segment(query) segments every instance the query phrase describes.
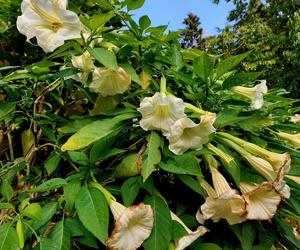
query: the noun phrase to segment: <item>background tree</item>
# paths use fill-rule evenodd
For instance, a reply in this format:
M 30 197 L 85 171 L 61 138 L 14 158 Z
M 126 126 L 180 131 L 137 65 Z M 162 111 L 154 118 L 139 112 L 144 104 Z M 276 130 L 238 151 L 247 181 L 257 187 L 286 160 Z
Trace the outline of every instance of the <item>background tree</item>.
M 242 0 L 231 0 L 235 5 L 235 9 L 231 11 L 227 19 L 235 25 L 226 27 L 222 30 L 218 36 L 210 38 L 206 40 L 206 48 L 210 53 L 236 54 L 251 50 L 254 52 L 243 65 L 244 70 L 249 71 L 264 71 L 264 77 L 274 86 L 284 87 L 290 91 L 293 96 L 299 96 L 298 83 L 300 79 L 299 65 L 300 31 L 300 2 L 296 0 L 289 1 L 273 0 L 262 1 L 260 0 L 252 0 L 248 1 Z M 213 2 L 217 3 L 220 2 L 216 0 Z M 230 0 L 225 1 L 230 2 Z
M 201 26 L 200 18 L 196 15 L 190 12 L 184 20 L 183 22 L 186 26 L 181 35 L 182 38 L 181 43 L 184 48 L 200 48 L 204 49 L 205 45 L 203 37 L 203 29 L 199 26 Z

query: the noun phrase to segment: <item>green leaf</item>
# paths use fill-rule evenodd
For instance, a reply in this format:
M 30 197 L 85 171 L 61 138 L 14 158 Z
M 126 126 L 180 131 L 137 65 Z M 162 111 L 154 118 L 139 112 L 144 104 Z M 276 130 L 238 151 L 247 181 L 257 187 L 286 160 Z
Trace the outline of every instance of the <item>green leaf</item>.
M 120 164 L 118 164 L 115 170 L 114 175 L 115 178 L 127 178 L 133 176 L 135 176 L 139 174 L 139 171 L 137 163 L 138 154 L 137 153 L 133 153 L 128 155 L 124 158 L 123 158 Z
M 247 57 L 253 51 L 249 51 L 247 52 L 242 54 L 229 57 L 222 61 L 216 66 L 215 71 L 217 78 L 219 78 L 219 77 L 233 69 L 235 67 Z
M 56 153 L 51 154 L 48 158 L 45 163 L 45 168 L 48 174 L 49 175 L 50 175 L 56 170 L 59 165 L 60 161 L 62 157 L 62 155 L 58 153 L 54 152 Z
M 122 197 L 123 201 L 125 206 L 129 206 L 132 205 L 138 194 L 140 190 L 139 177 L 133 177 L 129 178 L 123 183 L 121 187 Z
M 33 189 L 29 190 L 29 192 L 44 192 L 59 188 L 67 184 L 66 180 L 65 180 L 61 178 L 53 178 L 43 183 L 37 187 Z
M 263 72 L 241 72 L 243 73 L 238 73 L 229 77 L 224 81 L 222 86 L 226 89 L 229 89 L 234 86 L 239 85 L 243 85 L 243 84 L 251 82 L 258 78 Z
M 15 109 L 17 102 L 3 102 L 5 103 L 0 103 L 0 121 L 4 119 L 7 115 L 12 113 Z
M 176 45 L 174 45 L 172 49 L 172 66 L 173 64 L 176 68 L 176 71 L 179 71 L 182 67 L 183 69 L 184 64 L 182 55 L 180 51 Z
M 80 165 L 87 166 L 89 163 L 89 159 L 83 152 L 73 151 L 69 151 L 68 153 L 70 157 L 73 162 Z
M 88 188 L 87 186 L 83 186 L 77 195 L 75 202 L 75 206 L 78 213 L 79 218 L 83 225 L 97 238 L 105 245 L 105 242 L 108 236 L 109 213 L 108 206 L 106 199 L 102 193 L 102 192 L 95 188 Z
M 183 155 L 174 157 L 175 161 L 168 161 L 167 163 L 161 162 L 160 167 L 161 168 L 166 171 L 169 172 L 177 174 L 183 174 L 199 176 L 203 175 L 201 173 L 199 164 L 197 158 L 193 155 L 189 154 L 185 154 Z
M 58 204 L 56 202 L 52 202 L 47 204 L 43 207 L 42 207 L 39 218 L 36 221 L 35 219 L 33 225 L 32 223 L 32 228 L 35 230 L 37 230 L 44 225 L 49 221 L 50 221 L 56 212 Z
M 206 194 L 205 192 L 199 184 L 193 177 L 186 175 L 177 175 L 178 178 L 187 186 L 197 193 L 204 197 L 206 196 Z
M 0 191 L 1 195 L 5 198 L 5 200 L 9 201 L 13 196 L 14 195 L 14 191 L 11 185 L 10 186 L 10 181 L 6 178 L 2 177 L 4 178 L 1 178 L 2 182 L 1 184 Z
M 42 215 L 42 209 L 39 203 L 31 203 L 27 205 L 24 209 L 24 210 L 21 211 L 21 214 L 28 217 L 32 219 L 39 220 L 41 215 Z
M 140 27 L 143 31 L 149 27 L 150 27 L 151 23 L 151 22 L 150 18 L 146 15 L 145 15 L 141 17 L 140 17 L 139 21 L 139 25 Z
M 95 30 L 101 26 L 102 26 L 108 22 L 114 15 L 114 13 L 112 10 L 111 12 L 103 13 L 102 13 L 98 15 L 93 15 L 90 19 L 89 21 L 90 27 L 93 30 Z
M 70 249 L 70 245 L 71 235 L 69 229 L 65 227 L 65 225 L 64 220 L 57 222 L 52 232 L 51 233 L 49 238 L 56 244 L 56 249 L 59 250 L 68 250 Z
M 146 202 L 144 203 L 151 205 L 154 211 L 154 223 L 152 231 L 148 239 L 144 241 L 143 245 L 145 250 L 167 250 L 172 237 L 172 221 L 169 208 L 163 199 L 155 195 L 144 201 Z
M 41 237 L 40 236 L 39 246 L 39 250 L 56 250 L 58 249 L 55 241 L 49 238 Z
M 78 131 L 67 140 L 67 141 L 61 148 L 62 151 L 71 150 L 78 150 L 86 147 L 97 141 L 101 140 L 105 140 L 111 136 L 112 135 L 121 130 L 122 126 L 119 119 L 105 119 L 101 120 L 95 121 L 85 126 Z
M 146 0 L 126 0 L 125 3 L 127 6 L 128 11 L 141 8 L 143 5 L 145 1 Z
M 8 203 L 4 203 L 0 202 L 0 210 L 5 209 L 10 209 L 14 207 L 12 205 Z
M 136 71 L 133 67 L 133 66 L 127 63 L 123 63 L 119 65 L 131 76 L 132 81 L 134 81 L 136 83 L 141 85 L 141 82 L 138 75 L 137 75 Z
M 0 250 L 17 250 L 18 248 L 18 237 L 16 232 L 14 228 L 13 228 L 8 224 L 4 224 L 0 225 Z
M 65 209 L 68 211 L 72 211 L 75 201 L 77 195 L 81 187 L 80 181 L 76 179 L 71 181 L 66 185 L 64 187 L 64 199 L 66 202 Z
M 146 181 L 147 179 L 152 173 L 155 169 L 155 165 L 159 164 L 161 160 L 161 153 L 159 149 L 161 145 L 161 139 L 159 135 L 155 132 L 151 132 L 147 137 L 148 144 L 147 145 L 147 149 L 144 155 L 143 154 L 142 173 L 143 181 Z
M 104 66 L 113 70 L 116 70 L 118 67 L 117 60 L 115 54 L 111 51 L 104 48 L 96 48 L 94 49 L 90 47 L 87 48 L 87 49 L 92 56 L 99 62 L 104 65 Z
M 209 81 L 208 80 L 208 78 L 212 71 L 214 67 L 214 61 L 208 54 L 204 53 L 201 54 L 201 55 L 193 60 L 193 66 L 196 74 L 205 82 Z

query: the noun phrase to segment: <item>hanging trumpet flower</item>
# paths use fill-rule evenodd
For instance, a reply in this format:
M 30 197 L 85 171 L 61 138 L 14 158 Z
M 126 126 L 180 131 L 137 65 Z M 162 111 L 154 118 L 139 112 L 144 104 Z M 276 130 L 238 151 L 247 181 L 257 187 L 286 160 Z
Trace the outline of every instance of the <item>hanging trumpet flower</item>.
M 283 139 L 286 140 L 292 144 L 295 149 L 300 149 L 300 133 L 295 134 L 291 134 L 280 131 L 275 133 L 278 134 L 276 135 Z
M 206 114 L 201 116 L 200 119 L 201 120 L 199 124 L 194 123 L 192 120 L 186 117 L 177 120 L 171 128 L 169 133 L 167 135 L 169 142 L 169 148 L 173 153 L 178 155 L 183 153 L 189 149 L 201 149 L 203 144 L 205 144 L 209 141 L 208 136 L 216 131 L 213 125 L 216 116 L 212 113 L 207 112 Z
M 140 104 L 140 108 L 137 110 L 142 114 L 142 118 L 140 122 L 140 126 L 145 130 L 159 130 L 166 134 L 167 134 L 174 123 L 178 120 L 185 117 L 183 100 L 179 98 L 163 93 L 157 92 L 152 97 L 148 97 L 144 98 Z
M 172 220 L 179 222 L 183 227 L 186 230 L 187 234 L 180 238 L 175 241 L 175 250 L 183 250 L 185 249 L 201 236 L 205 234 L 208 231 L 206 227 L 202 226 L 199 226 L 196 231 L 191 231 L 177 215 L 172 212 L 171 211 L 171 216 Z
M 207 183 L 203 184 L 199 183 L 206 191 L 208 195 L 204 203 L 200 208 L 201 217 L 205 220 L 211 219 L 215 222 L 217 222 L 221 219 L 225 219 L 230 225 L 237 224 L 245 221 L 246 207 L 246 203 L 243 197 L 238 194 L 237 190 L 232 189 L 222 174 L 214 167 L 210 167 L 213 183 L 213 188 Z M 206 182 L 203 179 L 202 182 Z M 208 186 L 210 188 L 205 188 Z
M 281 196 L 274 188 L 270 183 L 264 182 L 259 185 L 255 185 L 250 183 L 242 182 L 240 184 L 240 188 L 247 203 L 247 213 L 246 218 L 250 220 L 270 220 L 275 214 L 280 203 L 282 199 Z
M 115 226 L 110 237 L 107 240 L 107 245 L 109 249 L 114 250 L 135 250 L 140 247 L 145 240 L 150 236 L 153 227 L 154 219 L 153 210 L 150 205 L 146 205 L 142 203 L 138 205 L 127 207 L 116 201 L 114 197 L 103 187 L 99 184 L 95 182 L 92 182 L 91 185 L 99 189 L 103 193 L 107 200 L 110 208 L 115 220 Z
M 62 45 L 63 45 L 65 40 L 80 38 L 81 28 L 81 23 L 77 15 L 73 12 L 66 9 L 67 5 L 67 0 L 58 1 L 56 0 L 44 0 L 40 1 L 36 0 L 23 0 L 21 7 L 22 15 L 17 18 L 17 27 L 20 33 L 24 34 L 27 38 L 28 41 L 36 36 L 38 45 L 46 52 L 51 52 Z
M 251 100 L 251 108 L 256 109 L 260 109 L 263 105 L 263 98 L 264 94 L 266 94 L 268 90 L 266 83 L 266 80 L 262 80 L 260 83 L 255 86 L 251 88 L 240 86 L 235 86 L 231 88 L 231 91 L 237 94 L 245 97 Z
M 103 68 L 96 68 L 93 73 L 93 78 L 91 83 L 89 87 L 92 92 L 98 93 L 105 97 L 107 96 L 111 96 L 124 93 L 130 89 L 131 83 L 131 77 L 123 68 L 119 67 L 116 71 L 111 70 L 113 69 Z

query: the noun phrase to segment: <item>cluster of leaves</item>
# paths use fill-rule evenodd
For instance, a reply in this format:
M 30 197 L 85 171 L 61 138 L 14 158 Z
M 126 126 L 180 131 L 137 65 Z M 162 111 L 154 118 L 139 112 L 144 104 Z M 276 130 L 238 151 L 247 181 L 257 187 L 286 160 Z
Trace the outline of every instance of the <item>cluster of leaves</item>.
M 271 1 L 253 0 L 249 1 L 245 0 L 225 0 L 233 3 L 236 7 L 229 13 L 228 20 L 231 24 L 220 30 L 218 35 L 205 38 L 203 42 L 199 43 L 198 48 L 202 48 L 204 42 L 207 51 L 216 54 L 223 54 L 224 56 L 235 55 L 249 50 L 253 50 L 252 55 L 242 64 L 241 69 L 247 71 L 264 71 L 263 77 L 269 80 L 273 87 L 282 87 L 291 92 L 291 96 L 299 98 L 298 83 L 300 79 L 299 70 L 299 29 L 300 25 L 299 18 L 299 1 Z M 185 33 L 189 30 L 193 31 L 187 26 Z M 220 1 L 212 1 L 216 4 Z
M 151 27 L 150 17 L 142 16 L 137 23 L 124 10 L 125 6 L 129 10 L 141 7 L 144 1 L 130 0 L 121 3 L 117 1 L 91 0 L 87 1 L 72 1 L 69 8 L 80 15 L 81 22 L 93 32 L 93 38 L 102 38 L 93 48 L 79 39 L 67 42 L 53 53 L 45 55 L 38 47 L 27 60 L 26 53 L 18 54 L 16 60 L 22 60 L 22 65 L 1 67 L 0 92 L 0 210 L 0 249 L 6 250 L 19 248 L 30 249 L 105 249 L 105 242 L 114 223 L 109 213 L 107 201 L 102 193 L 88 184 L 95 179 L 127 206 L 141 202 L 151 205 L 154 211 L 154 225 L 150 237 L 142 244 L 145 250 L 166 250 L 171 243 L 186 233 L 171 219 L 170 210 L 177 213 L 189 228 L 194 228 L 198 224 L 195 218 L 196 211 L 204 201 L 206 196 L 198 181 L 202 179 L 210 180 L 210 173 L 202 161 L 203 155 L 213 154 L 207 147 L 178 156 L 169 151 L 167 141 L 159 132 L 145 131 L 138 125 L 141 115 L 136 111 L 144 97 L 152 95 L 160 89 L 160 79 L 164 76 L 167 81 L 168 92 L 204 109 L 217 113 L 216 128 L 223 131 L 228 131 L 273 151 L 290 153 L 293 159 L 290 174 L 300 175 L 299 151 L 270 133 L 270 128 L 293 132 L 300 132 L 299 126 L 289 123 L 289 117 L 300 110 L 295 99 L 284 98 L 285 90 L 272 90 L 265 97 L 265 104 L 262 110 L 251 110 L 248 102 L 229 91 L 232 86 L 250 84 L 260 76 L 262 72 L 248 73 L 238 73 L 235 69 L 250 53 L 230 57 L 221 61 L 218 56 L 212 56 L 195 49 L 180 49 L 180 32 L 166 32 L 167 26 Z M 230 226 L 224 221 L 206 224 L 210 231 L 191 245 L 189 249 L 269 249 L 274 245 L 283 245 L 290 249 L 299 249 L 300 245 L 293 230 L 300 216 L 299 184 L 287 180 L 291 188 L 292 197 L 281 204 L 277 214 L 272 221 L 252 221 Z M 82 54 L 86 49 L 92 55 L 97 66 L 104 66 L 114 70 L 119 66 L 126 70 L 133 82 L 130 90 L 124 94 L 105 98 L 90 91 L 87 86 L 70 78 L 79 71 L 70 64 L 72 56 Z M 232 156 L 235 164 L 222 164 L 221 170 L 234 186 L 241 180 L 250 180 L 257 183 L 261 182 L 262 177 L 250 169 L 240 157 L 212 136 L 211 143 Z M 9 32 L 17 33 L 12 23 Z M 17 12 L 9 13 L 16 19 Z M 35 48 L 28 44 L 26 48 Z

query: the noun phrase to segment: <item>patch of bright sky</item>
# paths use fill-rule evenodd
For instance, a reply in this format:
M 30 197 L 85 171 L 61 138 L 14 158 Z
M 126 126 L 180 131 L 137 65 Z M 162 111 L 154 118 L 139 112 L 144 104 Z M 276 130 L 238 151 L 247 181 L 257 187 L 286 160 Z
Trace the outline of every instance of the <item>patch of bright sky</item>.
M 188 12 L 191 12 L 199 16 L 202 24 L 201 26 L 204 30 L 204 34 L 205 36 L 218 34 L 217 33 L 216 27 L 223 28 L 227 22 L 226 18 L 230 12 L 234 7 L 232 3 L 227 3 L 223 0 L 220 1 L 219 5 L 213 4 L 211 0 L 146 0 L 144 6 L 138 10 L 130 11 L 134 15 L 133 18 L 137 21 L 142 15 L 148 15 L 152 22 L 152 26 L 157 26 L 162 25 L 169 24 L 169 30 L 177 30 L 185 27 L 182 23 Z

